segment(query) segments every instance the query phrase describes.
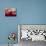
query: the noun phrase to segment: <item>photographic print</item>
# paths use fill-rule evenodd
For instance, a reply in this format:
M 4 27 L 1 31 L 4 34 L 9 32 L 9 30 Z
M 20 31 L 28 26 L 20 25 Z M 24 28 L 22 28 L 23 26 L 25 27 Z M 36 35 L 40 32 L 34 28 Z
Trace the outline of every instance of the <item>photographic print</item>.
M 5 8 L 5 16 L 16 16 L 16 8 Z

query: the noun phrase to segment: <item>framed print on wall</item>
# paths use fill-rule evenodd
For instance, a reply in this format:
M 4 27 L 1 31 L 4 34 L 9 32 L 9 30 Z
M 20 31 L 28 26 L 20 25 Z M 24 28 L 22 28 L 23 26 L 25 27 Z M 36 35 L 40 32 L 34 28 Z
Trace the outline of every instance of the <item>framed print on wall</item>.
M 36 24 L 38 25 L 34 24 L 36 25 L 31 24 L 33 25 L 29 24 L 21 24 L 19 25 L 18 26 L 18 32 L 19 36 L 18 36 L 20 40 L 19 39 L 19 43 L 21 40 L 25 40 L 38 41 L 46 41 L 46 25 L 40 25 Z
M 5 8 L 5 16 L 16 16 L 16 8 Z

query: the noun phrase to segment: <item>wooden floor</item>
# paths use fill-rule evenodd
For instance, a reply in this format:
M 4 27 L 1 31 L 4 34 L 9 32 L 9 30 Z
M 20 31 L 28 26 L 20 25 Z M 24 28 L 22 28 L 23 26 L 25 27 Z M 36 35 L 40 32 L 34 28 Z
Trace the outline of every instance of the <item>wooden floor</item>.
M 25 41 L 26 40 L 21 40 L 19 44 L 12 45 L 15 46 L 46 46 L 46 42 L 41 41 L 37 41 L 33 42 L 31 40 Z M 0 44 L 0 46 L 8 46 L 8 44 Z M 10 44 L 10 46 L 11 46 L 11 45 Z
M 44 41 L 36 41 L 32 42 L 31 40 L 26 41 L 22 40 L 21 39 L 20 46 L 46 46 L 46 42 Z

